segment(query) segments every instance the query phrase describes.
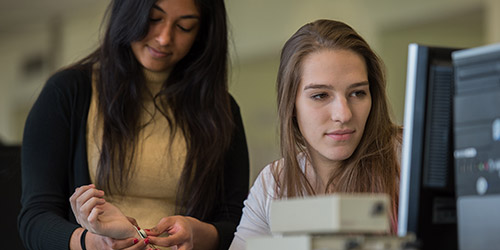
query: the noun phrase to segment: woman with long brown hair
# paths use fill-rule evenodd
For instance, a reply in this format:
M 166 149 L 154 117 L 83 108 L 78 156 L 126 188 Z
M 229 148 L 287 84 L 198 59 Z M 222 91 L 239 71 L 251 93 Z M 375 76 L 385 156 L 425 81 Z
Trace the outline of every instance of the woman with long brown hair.
M 272 200 L 290 197 L 310 196 L 341 192 L 347 193 L 368 192 L 389 194 L 392 203 L 391 216 L 392 231 L 395 232 L 398 199 L 399 153 L 401 142 L 401 128 L 391 121 L 386 90 L 386 84 L 382 62 L 362 37 L 345 23 L 329 20 L 317 20 L 302 27 L 286 42 L 282 51 L 277 80 L 278 110 L 280 125 L 280 142 L 282 159 L 275 161 L 264 168 L 256 180 L 245 203 L 243 216 L 230 249 L 244 249 L 246 238 L 271 234 L 269 226 L 269 208 Z
M 227 66 L 228 48 L 226 11 L 223 0 L 112 0 L 108 9 L 106 30 L 99 48 L 81 61 L 56 73 L 48 80 L 27 118 L 22 148 L 22 210 L 19 216 L 19 231 L 27 249 L 144 249 L 149 241 L 165 247 L 174 246 L 187 249 L 227 249 L 241 215 L 244 200 L 248 192 L 248 155 L 245 136 L 238 106 L 228 92 Z M 153 229 L 148 239 L 141 240 L 133 225 Z M 155 237 L 162 233 L 168 233 L 170 237 Z

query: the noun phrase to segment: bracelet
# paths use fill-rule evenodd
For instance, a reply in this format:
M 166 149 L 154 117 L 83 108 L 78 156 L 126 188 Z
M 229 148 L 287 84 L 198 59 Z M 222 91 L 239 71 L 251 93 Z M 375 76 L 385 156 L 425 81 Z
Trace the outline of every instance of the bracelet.
M 86 247 L 85 241 L 86 235 L 88 231 L 89 230 L 85 229 L 84 230 L 81 235 L 80 240 L 80 242 L 82 250 L 87 250 Z

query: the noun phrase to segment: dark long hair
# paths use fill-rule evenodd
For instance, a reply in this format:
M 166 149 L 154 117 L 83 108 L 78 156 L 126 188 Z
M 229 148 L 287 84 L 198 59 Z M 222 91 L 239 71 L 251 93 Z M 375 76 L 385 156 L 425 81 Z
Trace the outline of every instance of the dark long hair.
M 372 105 L 361 141 L 351 156 L 342 162 L 340 167 L 335 169 L 328 181 L 325 192 L 374 192 L 387 193 L 391 198 L 392 206 L 391 217 L 394 231 L 398 200 L 399 188 L 399 164 L 398 153 L 401 143 L 401 128 L 392 122 L 386 91 L 386 82 L 383 63 L 366 42 L 357 32 L 345 23 L 331 20 L 318 20 L 301 27 L 285 44 L 282 51 L 277 81 L 278 103 L 278 112 L 280 123 L 280 138 L 281 152 L 283 159 L 283 168 L 276 168 L 275 177 L 278 181 L 277 191 L 280 197 L 288 197 L 308 195 L 314 194 L 314 190 L 301 169 L 296 156 L 301 153 L 307 155 L 306 143 L 298 126 L 295 115 L 295 102 L 302 75 L 302 64 L 305 57 L 310 54 L 322 50 L 349 50 L 363 57 L 366 64 L 370 91 L 372 98 Z
M 234 127 L 227 84 L 227 58 L 228 52 L 226 11 L 223 0 L 194 0 L 201 16 L 199 32 L 188 54 L 175 65 L 155 101 L 160 110 L 171 110 L 172 112 L 162 112 L 172 129 L 171 134 L 182 132 L 186 140 L 187 150 L 186 160 L 178 187 L 177 204 L 177 213 L 196 217 L 200 219 L 207 218 L 223 198 L 223 158 L 229 146 Z M 143 108 L 141 95 L 145 87 L 142 66 L 135 57 L 130 46 L 131 42 L 142 40 L 149 31 L 149 13 L 156 0 L 113 0 L 107 10 L 107 27 L 100 47 L 93 53 L 76 64 L 75 67 L 90 64 L 99 63 L 96 85 L 99 111 L 103 122 L 103 133 L 101 155 L 98 163 L 97 186 L 110 193 L 115 189 L 118 194 L 125 187 L 132 171 L 135 148 L 141 128 L 139 118 Z

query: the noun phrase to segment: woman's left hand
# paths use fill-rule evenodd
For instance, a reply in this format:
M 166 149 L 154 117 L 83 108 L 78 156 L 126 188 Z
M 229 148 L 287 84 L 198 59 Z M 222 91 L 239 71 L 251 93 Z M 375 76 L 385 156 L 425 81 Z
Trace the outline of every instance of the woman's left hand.
M 133 227 L 135 220 L 127 217 L 115 206 L 102 199 L 104 192 L 100 190 L 97 190 L 93 184 L 77 188 L 74 193 L 70 198 L 71 207 L 77 221 L 81 226 L 89 230 L 90 232 L 116 239 L 123 239 L 136 236 L 135 230 Z
M 169 216 L 161 219 L 157 226 L 147 231 L 149 242 L 155 245 L 167 247 L 171 247 L 176 246 L 178 250 L 205 249 L 215 249 L 218 244 L 218 234 L 216 229 L 213 225 L 200 221 L 196 218 L 185 216 Z M 165 237 L 157 237 L 165 233 L 169 235 Z

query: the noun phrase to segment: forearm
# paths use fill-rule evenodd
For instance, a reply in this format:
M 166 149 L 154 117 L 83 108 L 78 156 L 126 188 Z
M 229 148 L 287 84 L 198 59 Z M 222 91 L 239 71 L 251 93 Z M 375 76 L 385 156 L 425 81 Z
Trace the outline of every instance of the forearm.
M 219 243 L 219 239 L 217 229 L 212 224 L 206 223 L 191 217 L 187 217 L 190 222 L 192 226 L 193 234 L 193 238 L 194 250 L 199 249 L 212 250 L 216 249 Z

